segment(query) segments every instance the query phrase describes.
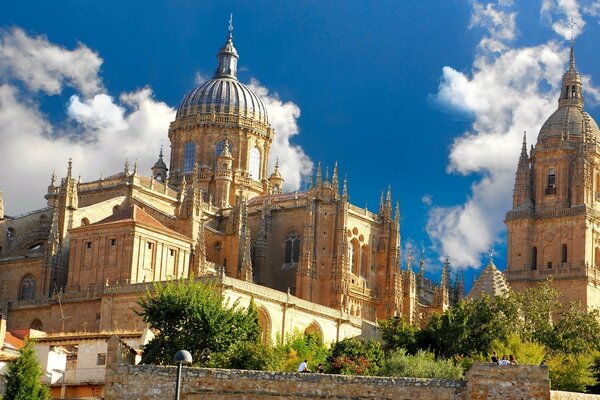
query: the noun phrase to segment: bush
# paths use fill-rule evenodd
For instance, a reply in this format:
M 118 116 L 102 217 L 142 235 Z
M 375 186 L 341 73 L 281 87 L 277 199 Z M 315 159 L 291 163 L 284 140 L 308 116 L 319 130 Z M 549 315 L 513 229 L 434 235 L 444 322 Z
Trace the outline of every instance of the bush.
M 339 374 L 352 375 L 376 375 L 384 363 L 384 354 L 380 343 L 374 340 L 365 340 L 361 338 L 348 338 L 335 344 L 328 359 L 328 367 L 330 372 Z
M 259 343 L 251 342 L 238 342 L 229 348 L 226 352 L 216 355 L 211 366 L 217 366 L 221 368 L 251 370 L 261 370 L 272 371 L 280 369 L 285 358 L 281 353 L 271 346 L 266 346 Z
M 276 370 L 282 371 L 295 372 L 299 364 L 304 360 L 308 360 L 308 367 L 310 371 L 315 371 L 319 363 L 325 365 L 330 352 L 326 345 L 324 345 L 318 335 L 314 334 L 306 334 L 296 330 L 292 335 L 287 335 L 285 344 L 276 346 L 274 351 L 279 358 L 279 363 Z
M 460 365 L 455 365 L 453 361 L 448 359 L 440 359 L 436 360 L 434 354 L 431 352 L 420 350 L 414 355 L 408 355 L 404 349 L 399 349 L 388 354 L 386 358 L 384 367 L 379 371 L 379 375 L 384 376 L 410 377 L 427 378 L 437 378 L 459 380 L 463 378 L 464 372 Z
M 581 392 L 585 392 L 588 386 L 595 385 L 597 382 L 592 369 L 593 358 L 593 354 L 586 354 L 576 355 L 559 353 L 553 356 L 548 360 L 548 364 L 550 372 L 551 386 L 553 390 L 559 390 Z
M 497 352 L 499 359 L 505 354 L 508 355 L 512 354 L 520 364 L 526 364 L 539 365 L 545 359 L 546 351 L 545 346 L 536 342 L 524 341 L 515 333 L 509 335 L 505 341 L 495 340 L 492 344 L 493 350 Z

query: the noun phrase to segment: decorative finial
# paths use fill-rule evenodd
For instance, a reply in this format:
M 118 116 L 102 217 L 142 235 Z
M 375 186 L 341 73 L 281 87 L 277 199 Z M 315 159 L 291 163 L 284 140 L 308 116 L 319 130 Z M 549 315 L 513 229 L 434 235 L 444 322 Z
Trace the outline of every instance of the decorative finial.
M 229 31 L 229 37 L 232 37 L 233 26 L 232 22 L 233 14 L 231 13 L 230 15 L 228 31 Z
M 68 168 L 67 175 L 70 179 L 72 172 L 72 158 L 69 158 L 68 163 Z
M 163 139 L 161 139 L 160 150 L 159 157 L 162 158 L 163 158 Z
M 489 250 L 489 259 L 492 260 L 493 258 L 494 251 L 491 247 Z
M 573 18 L 571 18 L 571 40 L 570 40 L 572 48 L 574 45 L 574 26 L 576 25 Z

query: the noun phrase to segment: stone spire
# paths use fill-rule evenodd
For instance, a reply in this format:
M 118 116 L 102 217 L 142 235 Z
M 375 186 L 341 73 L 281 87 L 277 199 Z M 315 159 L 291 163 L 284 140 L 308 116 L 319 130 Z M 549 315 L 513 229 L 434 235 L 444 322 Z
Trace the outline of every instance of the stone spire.
M 319 162 L 317 166 L 316 175 L 316 186 L 321 186 L 322 184 L 322 176 L 321 167 L 321 163 Z
M 343 183 L 342 199 L 343 201 L 347 201 L 348 199 L 347 180 L 347 177 L 345 175 Z
M 559 107 L 570 106 L 575 106 L 581 109 L 583 108 L 582 81 L 580 75 L 575 66 L 574 43 L 571 43 L 570 52 L 569 67 L 563 76 L 561 94 L 559 100 Z
M 233 29 L 232 20 L 232 15 L 229 21 L 229 32 L 225 44 L 219 51 L 217 55 L 218 62 L 218 66 L 212 78 L 226 78 L 237 79 L 237 64 L 239 57 L 237 51 L 233 45 L 233 40 L 232 33 Z
M 531 199 L 532 193 L 531 182 L 531 170 L 529 162 L 529 158 L 527 152 L 526 131 L 523 136 L 523 142 L 516 175 L 513 196 L 513 209 L 528 209 L 534 207 Z
M 424 276 L 425 270 L 424 249 L 421 253 L 421 255 L 419 265 L 419 274 L 420 276 Z
M 273 172 L 269 178 L 269 184 L 273 193 L 282 193 L 282 189 L 284 181 L 279 170 L 279 161 L 277 157 L 275 167 Z
M 168 169 L 163 159 L 163 147 L 161 144 L 160 150 L 159 157 L 152 168 L 151 169 L 153 178 L 160 182 L 164 182 L 165 180 Z
M 335 198 L 338 199 L 339 197 L 339 188 L 338 171 L 338 167 L 337 160 L 334 165 L 334 166 L 331 183 Z
M 249 282 L 253 282 L 253 271 L 251 259 L 251 248 L 250 233 L 247 224 L 246 224 L 244 236 L 244 240 L 242 254 L 241 270 L 240 271 L 241 276 L 240 279 Z
M 487 265 L 475 282 L 468 296 L 469 298 L 478 299 L 485 295 L 492 297 L 497 296 L 507 296 L 509 291 L 509 286 L 503 273 L 499 271 L 494 264 L 491 254 Z
M 3 195 L 1 191 L 0 192 L 0 221 L 4 220 L 5 219 L 4 208 Z

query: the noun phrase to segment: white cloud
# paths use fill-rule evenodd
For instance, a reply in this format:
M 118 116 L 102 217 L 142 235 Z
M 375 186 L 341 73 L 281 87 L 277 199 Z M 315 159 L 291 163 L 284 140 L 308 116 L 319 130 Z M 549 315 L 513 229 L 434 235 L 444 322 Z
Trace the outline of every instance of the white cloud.
M 9 31 L 0 31 L 0 76 L 13 78 L 24 83 L 28 89 L 35 92 L 42 91 L 51 95 L 60 93 L 64 84 L 74 88 L 86 96 L 96 94 L 103 88 L 98 74 L 102 61 L 100 57 L 81 43 L 73 50 L 68 50 L 49 42 L 45 36 L 32 37 L 27 35 L 22 29 L 16 28 Z
M 279 157 L 280 172 L 285 180 L 284 185 L 285 191 L 293 191 L 299 189 L 303 179 L 310 176 L 313 168 L 313 163 L 300 146 L 291 143 L 292 138 L 299 133 L 297 121 L 300 115 L 300 109 L 294 102 L 283 102 L 276 93 L 269 93 L 268 89 L 255 80 L 252 80 L 248 86 L 253 91 L 260 97 L 267 109 L 269 121 L 275 132 L 275 136 L 270 150 L 269 171 L 273 170 L 275 163 L 275 159 Z
M 4 192 L 5 210 L 10 216 L 44 206 L 43 198 L 53 170 L 60 176 L 64 176 L 68 159 L 73 158 L 73 172 L 84 180 L 99 179 L 101 172 L 105 177 L 120 171 L 126 158 L 132 163 L 138 159 L 141 174 L 149 175 L 151 167 L 157 159 L 161 140 L 167 138 L 169 123 L 175 118 L 175 109 L 154 98 L 151 88 L 145 88 L 115 97 L 105 93 L 98 71 L 102 61 L 97 54 L 80 44 L 72 51 L 51 43 L 44 37 L 30 37 L 22 29 L 16 28 L 9 32 L 0 32 L 0 125 L 0 158 L 4 163 L 7 173 L 0 174 L 0 190 Z M 270 165 L 272 170 L 275 156 L 279 156 L 281 169 L 288 190 L 298 189 L 302 176 L 310 174 L 312 163 L 299 146 L 290 144 L 290 139 L 299 132 L 296 122 L 301 110 L 293 102 L 284 102 L 257 82 L 252 82 L 251 87 L 261 96 L 268 110 L 271 123 L 276 131 L 275 141 L 272 146 Z M 53 125 L 40 110 L 38 91 L 48 95 L 60 94 L 66 85 L 76 90 L 66 106 L 65 121 Z
M 472 186 L 464 204 L 449 206 L 433 206 L 429 211 L 427 231 L 439 253 L 449 255 L 455 267 L 479 267 L 481 254 L 501 241 L 500 233 L 505 229 L 503 222 L 505 212 L 510 209 L 517 161 L 520 153 L 523 131 L 527 131 L 527 144 L 534 144 L 540 127 L 557 107 L 557 98 L 562 76 L 568 60 L 568 49 L 557 42 L 551 40 L 538 46 L 513 48 L 509 42 L 513 41 L 516 28 L 512 21 L 502 25 L 502 20 L 514 21 L 515 15 L 510 3 L 502 2 L 484 6 L 475 1 L 471 26 L 482 26 L 488 31 L 481 41 L 470 73 L 462 73 L 448 66 L 444 67 L 436 100 L 450 112 L 461 112 L 472 116 L 474 121 L 470 129 L 455 139 L 450 152 L 447 172 L 465 175 L 474 174 L 479 177 Z M 545 0 L 543 12 L 547 14 L 559 11 L 571 16 L 577 9 L 576 4 L 568 1 L 551 2 Z M 589 77 L 584 77 L 586 98 L 598 102 L 600 91 L 591 85 Z
M 571 39 L 572 33 L 574 38 L 580 35 L 585 25 L 585 22 L 580 11 L 580 7 L 577 0 L 543 0 L 541 10 L 542 19 L 548 23 L 556 33 L 566 39 Z
M 429 194 L 426 194 L 422 196 L 421 200 L 424 205 L 428 206 L 432 205 L 433 201 L 433 196 Z

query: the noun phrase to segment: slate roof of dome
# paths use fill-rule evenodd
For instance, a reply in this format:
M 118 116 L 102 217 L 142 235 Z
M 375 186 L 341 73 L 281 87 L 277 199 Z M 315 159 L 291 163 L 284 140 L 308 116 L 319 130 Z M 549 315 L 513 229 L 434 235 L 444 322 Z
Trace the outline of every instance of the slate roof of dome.
M 225 44 L 217 54 L 218 66 L 211 80 L 203 83 L 188 93 L 184 98 L 177 111 L 177 119 L 191 115 L 209 113 L 222 114 L 231 114 L 252 119 L 262 123 L 268 125 L 268 116 L 266 108 L 258 96 L 237 78 L 237 61 L 239 57 L 237 51 L 233 45 L 231 30 Z
M 491 257 L 485 269 L 481 273 L 473 285 L 473 286 L 467 297 L 474 299 L 478 299 L 485 295 L 492 297 L 499 296 L 505 296 L 508 294 L 509 288 L 507 281 L 503 273 L 497 269 Z

